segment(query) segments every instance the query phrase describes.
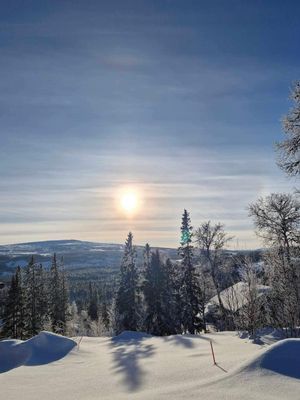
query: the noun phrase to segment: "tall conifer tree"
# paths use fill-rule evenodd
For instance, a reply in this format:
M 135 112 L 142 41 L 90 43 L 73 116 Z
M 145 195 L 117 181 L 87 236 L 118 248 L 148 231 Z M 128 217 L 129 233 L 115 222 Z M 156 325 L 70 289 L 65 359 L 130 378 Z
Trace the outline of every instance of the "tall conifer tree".
M 25 337 L 24 324 L 24 297 L 23 293 L 21 271 L 19 266 L 16 271 L 12 278 L 5 305 L 3 319 L 3 328 L 1 334 L 2 337 L 9 338 L 17 338 L 22 339 Z
M 60 266 L 57 260 L 56 254 L 54 254 L 50 271 L 49 293 L 50 303 L 50 318 L 53 332 L 55 332 L 64 334 L 65 332 L 67 319 L 68 297 L 68 293 L 65 274 L 64 270 Z
M 192 230 L 189 214 L 185 209 L 182 217 L 181 234 L 181 240 L 179 250 L 179 254 L 182 259 L 181 265 L 182 265 L 181 303 L 181 319 L 182 327 L 184 332 L 193 334 L 197 332 L 202 328 L 201 320 L 199 313 L 201 306 L 201 291 L 198 278 L 193 261 Z
M 39 320 L 38 315 L 39 302 L 40 300 L 38 287 L 39 283 L 39 275 L 37 271 L 37 266 L 32 256 L 30 260 L 24 271 L 24 298 L 25 302 L 24 311 L 24 321 L 26 333 L 28 337 L 38 334 L 42 327 L 41 321 Z
M 116 326 L 117 334 L 125 330 L 130 330 L 134 331 L 138 330 L 139 318 L 139 301 L 138 276 L 136 266 L 136 252 L 133 245 L 133 236 L 131 232 L 129 232 L 125 245 L 123 258 L 120 269 L 120 282 L 116 297 L 115 309 L 116 315 Z
M 171 294 L 167 292 L 167 282 L 166 271 L 162 263 L 159 252 L 158 250 L 152 254 L 150 263 L 149 263 L 145 272 L 145 279 L 143 285 L 143 289 L 146 306 L 146 314 L 144 323 L 146 331 L 152 334 L 161 336 L 172 333 L 170 330 L 170 318 L 168 306 L 168 299 Z

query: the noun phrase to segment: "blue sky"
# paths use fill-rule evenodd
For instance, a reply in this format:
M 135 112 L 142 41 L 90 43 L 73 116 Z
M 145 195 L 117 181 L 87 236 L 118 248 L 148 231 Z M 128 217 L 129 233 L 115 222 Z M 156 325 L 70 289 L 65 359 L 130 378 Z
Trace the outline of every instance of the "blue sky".
M 0 243 L 70 238 L 108 242 L 123 242 L 128 230 L 132 230 L 138 243 L 149 241 L 152 245 L 178 246 L 181 213 L 185 207 L 189 210 L 195 227 L 205 220 L 221 221 L 235 238 L 231 247 L 248 248 L 260 246 L 253 232 L 252 222 L 247 215 L 247 205 L 258 197 L 276 191 L 290 191 L 296 183 L 285 177 L 275 164 L 274 143 L 282 138 L 281 119 L 291 106 L 288 89 L 299 76 L 300 3 L 296 1 L 127 1 L 28 1 L 1 1 L 0 26 L 0 139 Z M 123 187 L 135 188 L 141 198 L 141 205 L 134 217 L 129 218 L 116 207 L 116 194 Z

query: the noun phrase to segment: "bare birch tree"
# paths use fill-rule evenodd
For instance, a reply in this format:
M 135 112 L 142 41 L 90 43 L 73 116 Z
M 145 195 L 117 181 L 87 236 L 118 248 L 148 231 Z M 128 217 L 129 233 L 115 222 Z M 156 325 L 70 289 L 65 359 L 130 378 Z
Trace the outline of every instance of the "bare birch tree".
M 224 323 L 226 329 L 226 318 L 227 312 L 225 308 L 220 294 L 222 290 L 220 279 L 220 272 L 223 260 L 222 255 L 225 245 L 232 239 L 227 234 L 224 229 L 224 225 L 219 223 L 214 225 L 212 225 L 210 221 L 206 221 L 195 232 L 195 240 L 198 246 L 202 251 L 208 266 L 214 286 L 218 299 L 219 305 Z
M 300 175 L 300 80 L 293 85 L 291 93 L 291 98 L 294 102 L 294 106 L 287 115 L 283 118 L 283 127 L 286 137 L 283 141 L 277 144 L 277 148 L 279 152 L 279 157 L 278 164 L 287 174 L 292 175 Z
M 257 233 L 271 249 L 266 261 L 269 271 L 269 276 L 272 287 L 272 292 L 270 296 L 270 309 L 273 320 L 277 320 L 279 326 L 288 328 L 293 336 L 297 335 L 297 326 L 299 326 L 300 320 L 299 281 L 299 248 L 300 226 L 300 205 L 296 197 L 291 194 L 273 194 L 264 198 L 260 198 L 257 202 L 250 205 L 249 210 L 249 214 L 253 217 L 255 225 L 257 229 Z

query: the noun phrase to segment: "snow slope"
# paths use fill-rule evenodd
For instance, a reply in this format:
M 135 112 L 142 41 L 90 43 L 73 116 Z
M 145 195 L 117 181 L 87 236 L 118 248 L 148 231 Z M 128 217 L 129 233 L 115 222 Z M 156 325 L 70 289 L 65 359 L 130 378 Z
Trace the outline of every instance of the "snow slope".
M 179 335 L 161 338 L 139 333 L 125 332 L 114 338 L 83 338 L 80 348 L 76 347 L 63 358 L 45 365 L 33 366 L 22 366 L 0 374 L 0 398 L 7 400 L 20 399 L 29 400 L 56 400 L 141 399 L 145 400 L 160 399 L 185 399 L 183 398 L 214 400 L 244 400 L 295 399 L 299 398 L 300 382 L 299 364 L 300 354 L 300 340 L 285 340 L 270 346 L 261 346 L 240 338 L 234 333 L 216 333 L 203 336 Z M 213 341 L 218 366 L 212 365 L 209 340 Z M 0 347 L 0 366 L 2 360 Z

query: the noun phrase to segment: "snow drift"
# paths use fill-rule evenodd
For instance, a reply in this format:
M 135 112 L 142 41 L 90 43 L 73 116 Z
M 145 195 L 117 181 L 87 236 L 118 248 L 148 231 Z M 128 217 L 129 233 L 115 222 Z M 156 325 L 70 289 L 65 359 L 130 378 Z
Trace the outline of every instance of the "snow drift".
M 261 355 L 257 357 L 241 368 L 239 372 L 241 374 L 261 374 L 278 373 L 293 378 L 300 379 L 300 339 L 286 339 L 272 345 Z
M 237 399 L 241 400 L 260 399 L 258 400 L 273 399 L 289 399 L 298 398 L 300 386 L 300 365 L 299 361 L 300 353 L 300 339 L 285 339 L 266 348 L 262 349 L 262 354 L 258 355 L 244 363 L 240 368 L 231 371 L 227 376 L 203 383 L 202 388 L 208 399 L 219 400 L 233 400 Z
M 76 342 L 68 338 L 48 332 L 42 331 L 36 336 L 26 341 L 14 340 L 4 340 L 0 342 L 0 374 L 23 365 L 31 366 L 47 364 L 62 358 L 72 350 L 76 346 Z

